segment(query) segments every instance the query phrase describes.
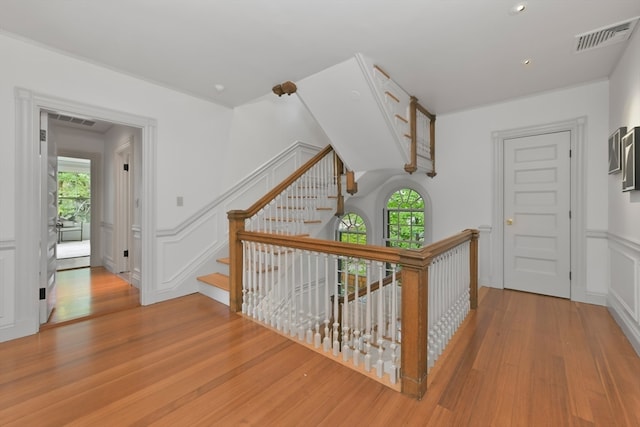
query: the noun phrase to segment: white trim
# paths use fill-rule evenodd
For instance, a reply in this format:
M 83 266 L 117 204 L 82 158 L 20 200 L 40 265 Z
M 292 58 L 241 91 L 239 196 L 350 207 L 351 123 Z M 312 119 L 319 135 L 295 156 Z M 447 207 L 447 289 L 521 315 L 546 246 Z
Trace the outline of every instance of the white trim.
M 0 250 L 15 250 L 16 248 L 16 242 L 13 240 L 7 240 L 5 241 L 0 241 Z
M 146 305 L 155 301 L 156 281 L 157 272 L 155 268 L 156 252 L 155 238 L 156 222 L 156 123 L 154 119 L 59 98 L 21 88 L 15 88 L 16 106 L 16 235 L 20 236 L 16 244 L 16 283 L 27 284 L 16 288 L 18 317 L 24 318 L 25 326 L 21 335 L 37 332 L 37 296 L 38 258 L 38 236 L 40 227 L 35 227 L 39 222 L 39 190 L 37 184 L 40 173 L 37 134 L 39 111 L 43 109 L 69 114 L 79 114 L 123 125 L 140 128 L 142 132 L 142 156 L 143 160 L 142 207 L 141 229 L 145 230 L 142 234 L 142 265 L 141 304 Z
M 235 196 L 243 189 L 250 186 L 255 185 L 256 181 L 264 178 L 265 174 L 283 163 L 283 159 L 288 159 L 291 155 L 295 154 L 300 150 L 306 150 L 310 152 L 314 155 L 320 151 L 320 147 L 299 141 L 296 141 L 283 151 L 259 167 L 249 175 L 237 183 L 231 188 L 197 211 L 174 228 L 157 230 L 157 237 L 172 237 L 182 233 L 188 228 L 200 220 L 204 216 L 215 209 L 233 196 Z
M 571 200 L 570 204 L 572 213 L 571 230 L 571 269 L 572 273 L 571 290 L 571 301 L 589 302 L 585 281 L 586 273 L 586 252 L 585 203 L 586 197 L 585 188 L 586 174 L 586 117 L 581 117 L 571 120 L 510 130 L 493 132 L 492 136 L 494 148 L 493 224 L 492 243 L 494 254 L 491 282 L 495 287 L 504 288 L 504 260 L 503 219 L 504 202 L 503 198 L 504 178 L 504 140 L 509 139 L 555 132 L 569 131 L 571 136 L 570 146 L 572 151 L 571 163 Z
M 609 312 L 618 324 L 638 355 L 640 357 L 640 329 L 635 321 L 629 316 L 627 311 L 622 306 L 619 301 L 618 297 L 611 293 L 610 293 L 607 300 Z
M 492 241 L 491 237 L 492 229 L 491 225 L 478 225 L 479 237 L 479 255 L 478 253 L 479 261 L 478 271 L 479 276 L 478 278 L 480 286 L 493 286 L 491 280 L 492 275 L 491 270 L 493 263 L 493 252 L 491 246 Z
M 599 239 L 608 239 L 608 233 L 606 230 L 586 229 L 585 234 L 586 238 Z

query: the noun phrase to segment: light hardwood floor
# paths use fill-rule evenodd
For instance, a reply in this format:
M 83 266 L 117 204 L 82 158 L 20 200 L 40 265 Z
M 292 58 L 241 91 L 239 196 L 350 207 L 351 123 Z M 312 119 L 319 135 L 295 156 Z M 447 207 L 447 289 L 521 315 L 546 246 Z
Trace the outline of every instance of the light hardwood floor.
M 145 307 L 139 307 L 48 330 L 37 335 L 0 344 L 0 426 L 119 426 L 132 425 L 197 426 L 202 425 L 307 426 L 640 426 L 640 360 L 605 308 L 537 295 L 482 288 L 479 310 L 471 314 L 460 333 L 454 338 L 445 358 L 432 372 L 428 391 L 422 401 L 414 401 L 240 316 L 233 314 L 224 306 L 197 294 Z
M 57 299 L 54 310 L 48 321 L 42 328 L 45 329 L 81 320 L 95 317 L 139 306 L 139 291 L 118 276 L 109 272 L 104 267 L 96 267 L 57 271 Z

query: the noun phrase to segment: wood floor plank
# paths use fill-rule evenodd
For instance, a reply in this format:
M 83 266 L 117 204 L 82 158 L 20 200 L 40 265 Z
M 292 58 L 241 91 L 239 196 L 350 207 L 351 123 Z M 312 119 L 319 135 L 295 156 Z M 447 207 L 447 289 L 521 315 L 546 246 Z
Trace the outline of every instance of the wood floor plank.
M 0 344 L 0 426 L 97 426 L 130 425 L 147 426 L 270 425 L 287 426 L 310 425 L 539 426 L 639 426 L 640 419 L 640 360 L 605 308 L 519 292 L 481 288 L 479 309 L 470 315 L 428 377 L 428 391 L 421 401 L 413 400 L 249 320 L 229 312 L 226 307 L 198 294 L 148 306 L 134 308 L 43 331 L 38 335 Z

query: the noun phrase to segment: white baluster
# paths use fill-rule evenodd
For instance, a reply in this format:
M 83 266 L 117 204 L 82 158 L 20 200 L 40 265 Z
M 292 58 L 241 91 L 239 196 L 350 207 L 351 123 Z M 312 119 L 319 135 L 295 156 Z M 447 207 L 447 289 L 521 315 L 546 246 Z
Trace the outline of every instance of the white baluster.
M 305 326 L 304 317 L 305 317 L 304 308 L 304 252 L 300 250 L 299 260 L 300 258 L 300 282 L 299 300 L 298 321 L 298 339 L 302 342 L 305 338 Z
M 340 346 L 339 337 L 340 331 L 339 329 L 340 325 L 338 321 L 339 315 L 339 300 L 340 296 L 339 289 L 339 284 L 340 282 L 336 276 L 335 281 L 334 291 L 333 324 L 333 355 L 337 357 L 340 351 Z M 335 272 L 339 273 L 339 256 L 334 257 Z
M 376 365 L 376 374 L 379 378 L 383 378 L 384 370 L 383 353 L 384 351 L 383 347 L 384 325 L 385 321 L 384 316 L 384 295 L 385 295 L 383 286 L 384 270 L 384 263 L 378 261 L 378 275 L 379 279 L 378 302 L 378 310 L 377 333 L 378 357 Z
M 324 352 L 328 352 L 330 348 L 331 344 L 329 325 L 329 289 L 330 283 L 329 260 L 329 256 L 326 254 L 324 254 L 324 274 L 325 286 L 324 284 L 325 293 L 324 300 L 325 304 L 324 311 L 324 329 L 323 348 Z
M 398 346 L 396 342 L 397 320 L 397 279 L 396 277 L 397 265 L 393 264 L 392 267 L 392 284 L 391 284 L 393 291 L 392 295 L 391 328 L 391 336 L 392 342 L 390 346 L 391 350 L 391 383 L 396 384 L 398 376 L 397 356 L 398 354 Z

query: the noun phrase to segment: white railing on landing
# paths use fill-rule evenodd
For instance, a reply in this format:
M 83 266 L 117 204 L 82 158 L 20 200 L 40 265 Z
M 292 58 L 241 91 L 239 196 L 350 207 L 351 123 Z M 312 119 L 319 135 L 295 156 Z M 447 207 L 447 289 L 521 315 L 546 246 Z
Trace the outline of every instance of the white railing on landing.
M 364 258 L 358 258 L 248 241 L 244 241 L 243 297 L 242 312 L 247 315 L 285 334 L 325 352 L 368 372 L 374 370 L 378 378 L 385 376 L 391 384 L 397 384 L 400 364 L 400 284 L 397 264 L 387 265 L 383 262 Z M 346 264 L 356 267 L 352 273 L 345 274 L 339 273 Z M 366 284 L 357 290 L 352 283 L 359 283 L 362 277 Z M 384 280 L 389 270 L 391 280 Z
M 432 367 L 470 310 L 477 306 L 477 230 L 468 230 L 419 250 L 410 250 L 326 241 L 305 237 L 235 230 L 240 268 L 232 271 L 231 288 L 238 287 L 232 308 L 343 363 L 411 396 L 420 397 L 425 393 L 428 368 Z M 428 331 L 420 325 L 428 325 Z
M 432 368 L 457 329 L 470 311 L 470 290 L 469 286 L 470 280 L 470 241 L 466 241 L 433 258 L 429 270 L 428 339 L 428 368 Z

